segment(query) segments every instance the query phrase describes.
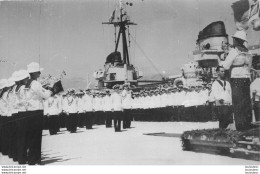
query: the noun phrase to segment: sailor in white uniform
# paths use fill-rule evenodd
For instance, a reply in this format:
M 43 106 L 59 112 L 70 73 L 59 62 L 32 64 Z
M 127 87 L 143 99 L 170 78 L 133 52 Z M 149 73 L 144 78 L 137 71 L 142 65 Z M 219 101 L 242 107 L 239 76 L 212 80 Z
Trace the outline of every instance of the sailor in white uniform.
M 112 98 L 110 93 L 111 92 L 107 90 L 105 95 L 103 99 L 104 100 L 104 104 L 105 120 L 106 128 L 108 128 L 112 127 Z
M 124 118 L 123 123 L 123 127 L 124 129 L 132 127 L 131 126 L 132 117 L 131 110 L 132 95 L 127 85 L 126 86 L 125 84 L 124 89 L 122 92 L 122 102 Z
M 46 100 L 47 109 L 46 113 L 47 117 L 48 127 L 50 135 L 56 135 L 59 129 L 59 123 L 58 116 L 61 112 L 62 109 L 60 99 L 58 94 L 54 94 L 56 95 L 52 96 Z
M 76 92 L 75 89 L 71 89 L 68 96 L 67 95 L 67 100 L 65 100 L 66 102 L 66 110 L 68 117 L 66 125 L 67 125 L 67 130 L 71 133 L 75 133 L 77 129 L 77 119 L 78 121 L 77 117 L 78 113 L 77 106 L 77 98 L 75 92 Z
M 133 120 L 137 121 L 136 120 L 136 116 L 138 108 L 138 104 L 137 93 L 136 92 L 132 92 L 132 100 L 131 105 L 133 116 Z
M 86 125 L 86 129 L 92 129 L 94 114 L 93 109 L 94 111 L 93 101 L 93 97 L 90 91 L 91 90 L 86 90 L 86 93 L 83 98 L 84 98 L 84 110 L 86 111 L 85 115 Z
M 61 112 L 59 116 L 59 120 L 61 121 L 59 121 L 61 129 L 62 128 L 66 128 L 67 112 L 66 113 L 67 104 L 66 106 L 67 102 L 67 99 L 68 91 L 64 92 L 63 92 L 62 96 L 61 94 L 61 100 L 60 98 L 61 102 Z
M 184 106 L 184 102 L 186 97 L 187 92 L 187 88 L 185 87 L 181 84 L 180 84 L 176 87 L 178 88 L 177 94 L 176 94 L 178 99 L 180 100 L 177 101 L 178 111 L 178 115 L 179 119 L 177 120 L 183 121 L 185 117 L 186 111 Z
M 8 113 L 8 101 L 6 97 L 9 89 L 9 84 L 7 79 L 1 79 L 0 82 L 0 151 L 3 155 L 7 155 L 8 149 L 6 131 L 6 124 L 8 117 L 7 119 Z
M 27 156 L 26 155 L 26 129 L 27 125 L 26 118 L 26 101 L 24 88 L 30 76 L 27 70 L 20 70 L 15 72 L 12 77 L 12 80 L 15 81 L 16 85 L 13 91 L 13 99 L 12 101 L 13 105 L 13 109 L 15 113 L 18 112 L 14 116 L 13 128 L 14 130 L 12 137 L 13 135 L 13 149 L 12 153 L 13 159 L 14 161 L 18 161 L 19 164 L 25 164 Z
M 177 87 L 173 87 L 171 90 L 171 97 L 170 95 L 171 101 L 170 99 L 172 108 L 171 119 L 169 120 L 174 121 L 179 121 L 178 118 L 179 118 L 178 115 L 178 111 L 177 100 L 179 100 L 177 97 Z
M 52 92 L 43 88 L 41 84 L 37 80 L 40 76 L 41 72 L 44 68 L 40 68 L 39 64 L 34 62 L 33 62 L 28 65 L 27 66 L 27 70 L 29 73 L 31 78 L 28 82 L 25 87 L 25 93 L 26 97 L 27 109 L 26 115 L 28 116 L 28 162 L 29 165 L 41 164 L 41 145 L 42 137 L 43 115 L 43 99 L 47 99 L 51 96 Z
M 111 95 L 112 99 L 112 103 L 113 107 L 112 110 L 113 114 L 114 124 L 115 132 L 120 132 L 121 130 L 121 122 L 123 118 L 123 113 L 122 102 L 121 91 L 119 89 L 115 89 L 115 90 Z
M 9 116 L 8 120 L 9 120 L 6 126 L 7 126 L 8 133 L 7 138 L 8 136 L 8 143 L 7 141 L 8 147 L 8 154 L 9 158 L 14 158 L 15 161 L 17 161 L 16 141 L 16 127 L 15 120 L 17 119 L 18 113 L 18 109 L 16 103 L 17 103 L 15 91 L 16 88 L 19 83 L 17 80 L 16 84 L 13 78 L 13 75 L 14 75 L 19 71 L 16 71 L 8 80 L 12 85 L 10 85 L 10 88 L 7 95 L 7 99 L 9 104 L 9 112 L 8 116 Z
M 95 96 L 93 99 L 93 103 L 95 112 L 94 113 L 94 123 L 99 125 L 103 124 L 101 122 L 102 119 L 101 118 L 103 113 L 103 109 L 102 106 L 103 108 L 102 99 L 102 95 L 100 91 L 96 91 Z
M 225 73 L 224 67 L 218 66 L 216 70 L 216 71 L 218 74 L 218 78 L 213 82 L 212 86 L 212 90 L 209 98 L 210 102 L 214 102 L 214 103 L 216 110 L 217 117 L 219 121 L 219 128 L 227 128 L 229 124 L 233 122 L 231 107 L 232 103 L 231 86 L 229 82 L 224 79 Z
M 78 127 L 83 128 L 85 125 L 86 124 L 85 117 L 84 112 L 85 114 L 84 105 L 84 101 L 83 97 L 84 93 L 80 91 L 79 93 L 78 91 L 77 98 L 78 98 L 77 102 L 78 116 Z

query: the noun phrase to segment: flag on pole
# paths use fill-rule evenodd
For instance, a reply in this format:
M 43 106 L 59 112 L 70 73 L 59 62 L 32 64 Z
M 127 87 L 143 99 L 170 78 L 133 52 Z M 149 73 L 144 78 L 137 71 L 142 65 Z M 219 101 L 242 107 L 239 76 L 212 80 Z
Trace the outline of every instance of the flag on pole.
M 110 19 L 109 17 L 109 22 L 113 22 L 115 17 L 115 9 L 112 13 Z
M 250 23 L 253 24 L 253 29 L 257 31 L 260 30 L 260 24 L 259 20 L 260 16 L 260 9 L 259 11 L 260 5 L 260 0 L 241 0 L 234 2 L 231 7 L 232 7 L 234 14 L 234 18 L 236 26 L 238 30 L 247 30 L 249 27 Z

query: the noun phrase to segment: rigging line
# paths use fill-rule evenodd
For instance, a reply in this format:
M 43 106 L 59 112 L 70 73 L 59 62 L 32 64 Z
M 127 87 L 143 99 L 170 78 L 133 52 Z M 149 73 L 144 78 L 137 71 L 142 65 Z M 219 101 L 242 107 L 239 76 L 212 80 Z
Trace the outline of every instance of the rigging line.
M 38 51 L 39 64 L 40 64 L 41 54 L 40 56 L 41 46 L 41 35 L 40 37 L 41 33 L 41 1 L 37 1 L 39 2 L 39 29 L 38 33 L 39 31 L 38 40 L 39 44 Z
M 160 74 L 161 77 L 163 77 L 163 76 L 158 69 L 148 57 L 145 53 L 141 47 L 135 40 L 131 34 L 130 33 L 130 37 L 133 39 L 137 46 L 140 50 L 144 56 L 150 63 L 157 72 L 159 74 Z
M 130 45 L 131 44 L 130 37 L 130 33 L 129 29 L 130 31 L 129 26 L 127 26 L 128 34 L 128 39 L 129 45 L 128 45 L 129 59 L 131 63 L 132 61 L 132 57 L 130 53 L 131 52 Z
M 134 43 L 133 53 L 134 57 L 133 55 L 133 60 L 132 60 L 135 65 L 135 60 L 136 56 L 135 58 L 135 52 L 136 44 Z M 135 31 L 134 35 L 135 33 L 134 40 L 136 40 L 137 26 L 135 26 Z
M 104 41 L 105 39 L 104 30 L 104 26 L 102 24 L 102 35 Z M 103 42 L 105 50 L 107 51 L 107 42 Z

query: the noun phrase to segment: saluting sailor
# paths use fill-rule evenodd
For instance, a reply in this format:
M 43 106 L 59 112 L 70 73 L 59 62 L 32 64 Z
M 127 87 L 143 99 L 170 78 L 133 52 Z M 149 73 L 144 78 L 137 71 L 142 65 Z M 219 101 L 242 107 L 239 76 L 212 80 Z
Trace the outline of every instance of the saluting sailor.
M 37 80 L 40 76 L 41 72 L 44 68 L 40 68 L 39 64 L 35 62 L 33 62 L 28 65 L 27 66 L 27 70 L 30 75 L 30 79 L 26 85 L 25 87 L 25 91 L 27 110 L 26 114 L 28 117 L 28 130 L 27 128 L 28 134 L 28 164 L 31 165 L 40 164 L 41 162 L 41 147 L 42 137 L 43 115 L 43 103 L 44 99 L 48 99 L 51 96 L 52 92 L 43 88 L 41 84 Z

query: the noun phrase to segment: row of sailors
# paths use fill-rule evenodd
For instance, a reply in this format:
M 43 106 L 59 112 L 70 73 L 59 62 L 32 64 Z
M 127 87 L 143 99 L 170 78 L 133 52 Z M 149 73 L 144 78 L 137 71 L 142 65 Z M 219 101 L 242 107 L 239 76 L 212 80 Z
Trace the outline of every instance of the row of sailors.
M 189 90 L 185 88 L 181 89 L 173 88 L 170 90 L 162 89 L 161 91 L 157 90 L 148 92 L 136 93 L 130 91 L 125 89 L 123 90 L 116 90 L 112 92 L 108 91 L 104 92 L 98 92 L 92 93 L 88 90 L 85 92 L 78 92 L 76 93 L 73 89 L 68 91 L 68 93 L 51 97 L 44 102 L 44 111 L 45 115 L 56 115 L 62 112 L 68 113 L 78 113 L 100 111 L 121 111 L 124 109 L 142 109 L 161 108 L 169 106 L 181 106 L 188 107 L 193 106 L 206 105 L 209 100 L 209 93 L 208 89 L 203 89 L 195 91 L 193 87 Z
M 150 91 L 135 93 L 126 88 L 123 90 L 116 89 L 111 91 L 107 91 L 103 92 L 86 90 L 86 91 L 77 92 L 73 89 L 69 89 L 67 93 L 65 93 L 51 97 L 44 102 L 44 114 L 47 118 L 47 122 L 50 132 L 51 135 L 57 133 L 60 127 L 64 127 L 65 123 L 68 130 L 72 133 L 76 131 L 76 126 L 81 127 L 86 125 L 86 129 L 91 129 L 93 124 L 106 124 L 106 127 L 111 127 L 113 116 L 117 113 L 121 113 L 120 118 L 123 122 L 123 128 L 130 128 L 131 122 L 134 118 L 135 121 L 208 121 L 212 119 L 210 109 L 207 104 L 209 98 L 207 88 L 200 88 L 195 91 L 193 87 L 190 89 L 180 87 L 179 89 L 175 88 Z M 201 117 L 197 119 L 193 117 Z

